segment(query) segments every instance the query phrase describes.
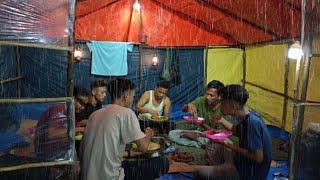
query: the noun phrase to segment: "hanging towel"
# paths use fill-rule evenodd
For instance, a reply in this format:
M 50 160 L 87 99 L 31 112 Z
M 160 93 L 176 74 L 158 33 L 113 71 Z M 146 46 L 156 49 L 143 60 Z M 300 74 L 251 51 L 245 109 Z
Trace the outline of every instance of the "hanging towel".
M 89 48 L 92 53 L 92 60 L 91 73 L 96 75 L 111 76 L 124 76 L 128 74 L 127 55 L 127 51 L 131 52 L 133 48 L 133 45 L 129 43 L 119 42 L 109 42 L 95 41 L 90 42 L 92 43 L 87 43 L 87 44 Z
M 170 74 L 170 67 L 171 61 L 169 49 L 170 48 L 166 48 L 166 55 L 164 63 L 163 72 L 161 78 L 161 79 L 165 81 L 170 82 L 171 79 Z

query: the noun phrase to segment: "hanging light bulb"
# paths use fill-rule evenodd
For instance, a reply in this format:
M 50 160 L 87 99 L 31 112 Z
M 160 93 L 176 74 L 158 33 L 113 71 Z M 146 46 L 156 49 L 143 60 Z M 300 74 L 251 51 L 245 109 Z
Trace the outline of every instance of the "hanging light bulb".
M 80 61 L 80 60 L 82 57 L 82 49 L 81 51 L 80 47 L 76 47 L 74 50 L 74 57 L 76 61 Z
M 302 58 L 303 54 L 302 48 L 299 42 L 300 41 L 297 41 L 293 43 L 290 47 L 288 53 L 288 58 L 293 59 L 300 60 Z
M 157 66 L 158 64 L 158 58 L 156 54 L 155 54 L 153 58 L 152 59 L 152 66 Z
M 141 6 L 138 0 L 136 0 L 133 6 L 134 9 L 138 11 L 140 11 Z

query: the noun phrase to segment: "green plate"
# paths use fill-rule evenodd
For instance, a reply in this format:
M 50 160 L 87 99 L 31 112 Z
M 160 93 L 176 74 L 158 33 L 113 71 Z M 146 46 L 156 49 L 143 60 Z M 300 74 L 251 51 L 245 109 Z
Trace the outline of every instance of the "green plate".
M 148 119 L 155 122 L 163 122 L 168 120 L 168 117 L 166 116 L 159 116 L 159 119 L 154 119 L 151 117 Z
M 75 136 L 75 140 L 81 141 L 83 136 L 84 135 L 80 134 Z

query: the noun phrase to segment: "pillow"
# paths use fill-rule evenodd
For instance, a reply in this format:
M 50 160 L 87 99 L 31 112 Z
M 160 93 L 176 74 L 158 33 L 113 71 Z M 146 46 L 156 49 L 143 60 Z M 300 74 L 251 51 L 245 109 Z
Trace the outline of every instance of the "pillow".
M 25 138 L 26 142 L 28 142 L 28 146 L 24 147 L 16 148 L 10 152 L 19 156 L 34 157 L 35 157 L 35 151 L 34 142 L 35 132 L 38 121 L 39 120 L 23 119 L 22 121 L 21 119 L 20 127 L 16 133 L 16 134 L 21 135 Z

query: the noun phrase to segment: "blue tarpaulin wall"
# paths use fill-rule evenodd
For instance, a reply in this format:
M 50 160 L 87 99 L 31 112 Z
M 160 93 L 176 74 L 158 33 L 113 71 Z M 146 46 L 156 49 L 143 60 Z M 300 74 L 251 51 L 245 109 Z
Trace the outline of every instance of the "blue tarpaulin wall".
M 35 98 L 52 97 L 61 97 L 66 96 L 67 88 L 67 52 L 63 51 L 35 48 L 19 47 L 21 66 L 21 74 L 23 78 L 21 81 L 21 97 L 31 97 Z M 179 67 L 181 79 L 181 83 L 177 85 L 172 84 L 168 94 L 174 104 L 183 104 L 188 102 L 203 94 L 204 90 L 204 72 L 203 49 L 170 49 L 171 55 L 174 50 L 179 60 L 178 68 Z M 142 69 L 142 89 L 139 88 L 140 78 L 140 54 L 138 46 L 134 46 L 133 51 L 128 53 L 128 74 L 126 78 L 130 79 L 137 85 L 136 100 L 140 97 L 141 93 L 146 90 L 153 89 L 158 81 L 162 73 L 164 60 L 166 53 L 166 49 L 142 49 L 143 64 Z M 74 80 L 75 86 L 85 87 L 90 92 L 90 86 L 94 79 L 104 79 L 107 81 L 115 77 L 96 76 L 91 74 L 91 55 L 86 45 L 82 43 L 77 44 L 84 50 L 84 56 L 80 62 L 74 64 Z M 0 65 L 1 74 L 0 79 L 5 79 L 16 76 L 16 66 L 15 47 L 9 46 L 0 46 L 0 57 L 1 67 Z M 17 97 L 17 81 L 13 82 L 7 83 L 1 85 L 1 92 L 0 97 Z M 159 56 L 159 67 L 152 67 L 150 63 L 152 58 L 155 53 Z

